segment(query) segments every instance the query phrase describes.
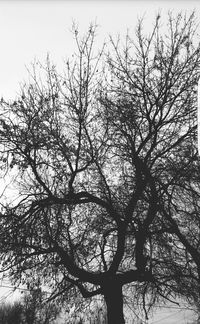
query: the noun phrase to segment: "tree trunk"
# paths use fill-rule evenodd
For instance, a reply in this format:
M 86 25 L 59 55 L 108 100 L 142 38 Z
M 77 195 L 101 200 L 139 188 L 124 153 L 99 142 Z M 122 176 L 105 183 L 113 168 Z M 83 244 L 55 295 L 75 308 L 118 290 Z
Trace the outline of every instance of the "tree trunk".
M 125 322 L 123 312 L 123 301 L 122 286 L 114 280 L 110 279 L 112 280 L 107 281 L 107 283 L 103 285 L 102 289 L 103 289 L 104 298 L 106 303 L 107 309 L 107 323 L 110 324 L 125 324 Z

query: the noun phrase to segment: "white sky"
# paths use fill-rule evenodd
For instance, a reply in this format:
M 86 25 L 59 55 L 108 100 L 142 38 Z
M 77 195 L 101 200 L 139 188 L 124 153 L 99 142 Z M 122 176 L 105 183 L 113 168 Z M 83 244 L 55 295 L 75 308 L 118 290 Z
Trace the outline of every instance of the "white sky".
M 0 0 L 0 40 L 1 44 L 0 57 L 0 97 L 3 96 L 7 99 L 14 97 L 19 88 L 19 83 L 26 79 L 27 75 L 26 66 L 30 68 L 30 63 L 36 58 L 44 61 L 48 51 L 54 62 L 60 67 L 63 59 L 69 56 L 73 47 L 73 38 L 70 30 L 73 19 L 78 22 L 81 30 L 86 30 L 90 22 L 96 21 L 99 26 L 98 33 L 98 37 L 99 47 L 103 42 L 104 38 L 109 34 L 125 33 L 127 29 L 133 30 L 136 24 L 138 18 L 145 14 L 146 22 L 151 25 L 152 19 L 159 10 L 164 14 L 171 9 L 177 12 L 181 10 L 190 12 L 196 8 L 197 14 L 200 9 L 200 1 L 130 1 L 116 0 L 110 1 L 93 0 L 87 1 L 83 0 L 65 1 L 54 0 L 50 1 L 46 0 L 37 1 L 29 0 L 24 1 L 10 0 L 4 1 Z
M 130 1 L 117 0 L 110 1 L 94 0 L 87 1 L 83 0 L 65 1 L 54 0 L 50 1 L 46 0 L 35 1 L 31 0 L 22 1 L 14 0 L 10 0 L 4 1 L 0 0 L 0 41 L 1 45 L 0 54 L 0 95 L 8 99 L 14 97 L 19 90 L 19 85 L 27 76 L 26 66 L 30 68 L 30 64 L 36 57 L 43 62 L 49 52 L 55 64 L 61 67 L 64 58 L 70 56 L 73 48 L 73 38 L 70 30 L 73 19 L 78 23 L 81 31 L 86 30 L 90 22 L 96 21 L 99 26 L 97 39 L 100 48 L 106 37 L 110 34 L 114 35 L 118 33 L 125 34 L 127 29 L 133 30 L 137 22 L 137 18 L 145 16 L 147 24 L 150 26 L 155 15 L 159 11 L 164 15 L 170 10 L 174 10 L 174 12 L 185 11 L 189 13 L 196 8 L 197 16 L 200 11 L 200 1 L 171 1 L 138 1 Z M 161 320 L 158 323 L 169 323 Z M 2 287 L 0 293 L 5 293 Z M 173 317 L 179 322 L 179 318 Z M 181 323 L 184 323 L 182 319 Z

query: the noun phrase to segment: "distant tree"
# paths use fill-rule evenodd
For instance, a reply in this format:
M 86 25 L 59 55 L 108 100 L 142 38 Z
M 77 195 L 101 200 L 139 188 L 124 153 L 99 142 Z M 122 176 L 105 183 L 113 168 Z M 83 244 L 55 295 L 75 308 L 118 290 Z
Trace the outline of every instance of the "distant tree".
M 141 20 L 136 29 L 136 37 L 126 36 L 123 46 L 119 40 L 110 39 L 108 51 L 101 51 L 97 56 L 94 52 L 95 29 L 92 25 L 85 37 L 80 38 L 78 30 L 73 29 L 78 50 L 73 60 L 66 63 L 66 75 L 60 75 L 48 60 L 39 75 L 34 65 L 31 83 L 24 86 L 20 96 L 13 102 L 1 101 L 0 137 L 2 174 L 9 179 L 13 178 L 16 196 L 12 201 L 7 193 L 7 204 L 3 199 L 0 222 L 0 251 L 2 262 L 2 270 L 10 270 L 10 276 L 17 282 L 24 283 L 40 279 L 42 285 L 48 285 L 52 290 L 52 297 L 65 302 L 67 312 L 84 298 L 90 299 L 98 294 L 102 295 L 107 306 L 107 323 L 125 324 L 123 309 L 125 291 L 132 295 L 135 307 L 141 303 L 147 315 L 150 307 L 161 298 L 169 299 L 180 295 L 190 298 L 197 298 L 200 280 L 199 253 L 199 163 L 197 156 L 196 133 L 197 87 L 200 62 L 200 45 L 195 43 L 196 24 L 194 14 L 187 17 L 180 14 L 174 18 L 170 13 L 166 28 L 161 28 L 161 18 L 157 15 L 152 32 L 146 37 Z
M 23 310 L 23 323 L 26 324 L 51 324 L 56 323 L 56 320 L 60 312 L 60 307 L 56 306 L 56 304 L 52 302 L 45 302 L 45 297 L 47 300 L 46 293 L 42 292 L 40 288 L 36 289 L 31 289 L 30 292 L 25 294 L 22 300 Z
M 3 303 L 0 307 L 0 323 L 3 324 L 51 324 L 56 323 L 56 319 L 60 312 L 60 307 L 56 306 L 54 302 L 47 303 L 43 300 L 46 298 L 45 293 L 40 290 L 42 289 L 31 289 L 29 293 L 25 293 L 25 295 L 17 301 L 13 303 Z
M 22 324 L 22 306 L 20 302 L 19 302 L 12 303 L 3 303 L 0 307 L 0 323 L 3 324 Z

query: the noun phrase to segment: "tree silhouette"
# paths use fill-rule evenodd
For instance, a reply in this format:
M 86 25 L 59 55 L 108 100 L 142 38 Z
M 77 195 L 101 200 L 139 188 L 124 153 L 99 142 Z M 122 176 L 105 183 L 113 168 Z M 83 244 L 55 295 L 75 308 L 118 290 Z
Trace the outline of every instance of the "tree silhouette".
M 1 169 L 4 176 L 13 180 L 11 184 L 15 187 L 15 199 L 2 200 L 0 242 L 0 250 L 2 261 L 2 270 L 9 270 L 12 278 L 20 284 L 40 279 L 42 285 L 48 285 L 52 291 L 52 297 L 67 302 L 69 308 L 82 298 L 90 299 L 97 295 L 103 296 L 107 309 L 108 323 L 125 324 L 123 309 L 123 289 L 132 291 L 133 297 L 142 304 L 145 311 L 159 299 L 182 295 L 188 298 L 198 298 L 200 266 L 199 242 L 199 167 L 196 144 L 196 116 L 198 71 L 200 60 L 200 47 L 195 42 L 196 27 L 194 13 L 187 17 L 180 14 L 176 17 L 169 13 L 166 31 L 161 26 L 161 18 L 157 15 L 152 32 L 146 36 L 142 28 L 142 20 L 138 23 L 134 39 L 128 34 L 123 43 L 111 37 L 107 47 L 95 55 L 95 26 L 91 26 L 84 37 L 80 38 L 78 30 L 74 28 L 77 51 L 72 60 L 66 61 L 66 75 L 59 74 L 48 58 L 46 65 L 37 70 L 37 61 L 33 68 L 31 84 L 25 84 L 19 97 L 13 102 L 1 101 Z

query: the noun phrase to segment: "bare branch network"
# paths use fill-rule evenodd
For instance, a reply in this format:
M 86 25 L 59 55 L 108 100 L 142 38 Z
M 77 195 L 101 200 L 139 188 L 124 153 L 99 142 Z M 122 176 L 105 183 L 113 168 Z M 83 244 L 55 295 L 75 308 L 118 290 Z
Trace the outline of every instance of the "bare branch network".
M 161 28 L 161 17 L 157 16 L 151 33 L 146 35 L 142 27 L 142 21 L 138 22 L 135 35 L 127 34 L 125 39 L 115 41 L 112 37 L 99 51 L 95 51 L 95 41 L 96 25 L 91 25 L 86 35 L 81 38 L 75 26 L 73 30 L 77 51 L 71 60 L 66 61 L 65 75 L 59 74 L 49 58 L 44 66 L 36 61 L 31 72 L 31 83 L 23 85 L 20 95 L 12 102 L 1 101 L 0 132 L 0 145 L 1 155 L 0 164 L 2 177 L 13 179 L 9 187 L 14 188 L 15 198 L 11 197 L 7 188 L 1 197 L 0 238 L 1 270 L 7 270 L 16 284 L 25 284 L 40 280 L 40 284 L 51 288 L 52 296 L 65 303 L 66 309 L 79 304 L 82 299 L 101 295 L 106 303 L 108 323 L 125 324 L 123 305 L 131 301 L 135 308 L 142 303 L 146 316 L 153 305 L 163 299 L 170 300 L 177 296 L 186 298 L 194 303 L 199 300 L 200 266 L 200 230 L 199 226 L 200 194 L 200 166 L 197 154 L 197 87 L 199 75 L 200 47 L 195 42 L 196 25 L 194 12 L 188 17 L 180 14 L 175 17 L 169 13 L 166 33 Z

